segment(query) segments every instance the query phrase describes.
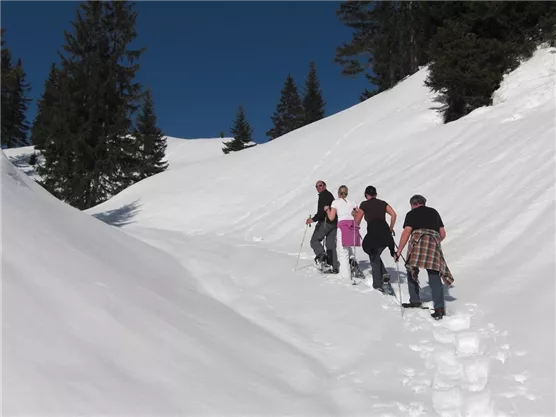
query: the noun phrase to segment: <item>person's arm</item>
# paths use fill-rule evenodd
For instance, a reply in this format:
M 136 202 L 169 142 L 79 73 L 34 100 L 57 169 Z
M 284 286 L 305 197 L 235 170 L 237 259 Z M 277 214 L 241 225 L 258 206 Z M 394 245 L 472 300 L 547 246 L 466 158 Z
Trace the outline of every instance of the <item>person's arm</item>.
M 402 254 L 402 252 L 406 245 L 413 230 L 413 228 L 409 226 L 406 226 L 403 230 L 398 249 L 396 255 L 396 260 L 395 258 L 396 262 Z
M 445 239 L 446 235 L 446 231 L 441 217 L 440 214 L 439 215 L 437 211 L 438 219 L 439 228 L 440 240 L 441 242 Z
M 357 208 L 357 206 L 354 210 L 354 220 L 357 225 L 361 225 L 360 224 L 364 215 L 364 211 L 360 208 Z
M 386 207 L 386 211 L 390 216 L 391 217 L 390 224 L 390 232 L 393 232 L 397 217 L 397 215 L 396 213 L 390 205 L 387 205 Z

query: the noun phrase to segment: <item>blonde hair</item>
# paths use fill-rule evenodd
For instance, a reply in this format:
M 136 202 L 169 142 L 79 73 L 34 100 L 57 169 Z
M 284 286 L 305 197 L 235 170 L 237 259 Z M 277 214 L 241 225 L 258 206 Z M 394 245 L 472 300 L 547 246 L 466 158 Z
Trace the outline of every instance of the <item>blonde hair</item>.
M 348 187 L 344 185 L 341 185 L 338 190 L 338 194 L 340 197 L 345 199 L 348 195 Z

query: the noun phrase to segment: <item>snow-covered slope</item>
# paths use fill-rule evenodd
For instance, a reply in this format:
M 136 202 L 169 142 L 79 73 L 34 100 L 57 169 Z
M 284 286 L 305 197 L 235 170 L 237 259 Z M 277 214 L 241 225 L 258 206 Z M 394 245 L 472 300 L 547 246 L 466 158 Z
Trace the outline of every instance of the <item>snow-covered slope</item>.
M 178 167 L 204 161 L 212 158 L 224 156 L 222 150 L 224 142 L 232 140 L 234 138 L 211 138 L 185 139 L 170 137 L 166 137 L 167 141 L 166 159 L 169 163 L 169 167 L 173 170 Z
M 325 395 L 325 371 L 314 359 L 200 291 L 194 278 L 172 257 L 56 200 L 10 164 L 2 153 L 2 337 L 3 415 L 158 415 L 212 415 L 219 409 L 229 415 L 264 414 L 269 410 L 279 413 L 322 414 L 334 403 Z
M 169 172 L 144 181 L 89 212 L 97 214 L 136 202 L 138 210 L 127 232 L 141 236 L 140 227 L 206 236 L 206 252 L 225 242 L 230 246 L 219 255 L 225 268 L 249 276 L 259 263 L 249 248 L 236 249 L 241 244 L 290 255 L 282 261 L 293 266 L 303 232 L 303 221 L 316 207 L 315 181 L 325 179 L 333 193 L 341 183 L 350 186 L 351 198 L 362 202 L 364 187 L 372 183 L 401 216 L 397 226 L 398 237 L 411 194 L 422 193 L 442 215 L 449 234 L 443 249 L 457 281 L 450 291 L 453 302 L 448 303 L 448 312 L 475 320 L 462 327 L 470 334 L 498 340 L 481 359 L 493 359 L 469 372 L 491 377 L 489 398 L 499 398 L 506 410 L 510 401 L 528 415 L 553 412 L 552 395 L 554 388 L 554 217 L 555 49 L 541 49 L 517 70 L 507 76 L 496 94 L 494 106 L 478 109 L 459 121 L 443 126 L 436 111 L 441 105 L 423 84 L 427 70 L 420 71 L 391 90 L 344 111 L 257 148 Z M 301 280 L 299 273 L 278 278 L 266 271 L 280 269 L 275 263 L 259 270 L 261 282 Z M 430 341 L 418 331 L 414 335 L 415 349 L 425 358 L 431 358 Z M 194 242 L 173 249 L 153 236 L 151 242 L 186 258 Z M 309 292 L 305 297 L 317 318 L 325 306 Z M 279 303 L 292 295 L 283 289 L 270 303 Z M 312 257 L 307 242 L 302 254 L 306 260 Z M 504 384 L 517 384 L 517 389 L 508 393 Z M 418 321 L 408 326 L 417 329 L 425 325 Z M 395 268 L 389 259 L 387 267 Z
M 177 138 L 166 136 L 167 146 L 165 159 L 169 164 L 169 168 L 174 169 L 224 155 L 222 151 L 223 143 L 233 139 L 234 138 L 210 138 L 188 139 Z M 35 166 L 29 165 L 29 158 L 35 151 L 34 146 L 28 146 L 24 147 L 5 149 L 4 152 L 10 162 L 35 180 L 40 180 L 40 176 L 36 172 Z M 40 157 L 40 153 L 36 152 Z
M 554 416 L 554 162 L 556 50 L 543 49 L 506 78 L 493 104 L 449 125 L 442 125 L 435 110 L 441 105 L 423 85 L 425 69 L 374 98 L 262 146 L 193 163 L 185 162 L 133 186 L 88 213 L 121 228 L 111 228 L 52 199 L 3 160 L 3 253 L 3 410 L 13 414 L 163 415 L 428 416 Z M 305 229 L 304 220 L 316 207 L 315 181 L 324 179 L 334 193 L 341 184 L 349 185 L 351 198 L 362 202 L 364 187 L 372 183 L 398 213 L 397 237 L 412 194 L 421 192 L 442 215 L 448 234 L 443 248 L 456 282 L 447 292 L 447 318 L 433 323 L 427 311 L 400 311 L 398 301 L 363 286 L 354 287 L 336 277 L 323 277 L 313 270 L 308 228 L 298 270 L 292 272 Z M 385 256 L 396 291 L 398 287 L 396 265 Z M 368 267 L 364 254 L 357 252 L 358 259 Z M 431 299 L 424 282 L 423 300 Z M 177 148 L 171 158 L 183 158 Z M 404 283 L 401 296 L 408 300 Z
M 11 148 L 3 150 L 5 154 L 8 158 L 11 163 L 29 176 L 35 180 L 40 180 L 40 176 L 36 173 L 36 167 L 29 164 L 31 155 L 35 152 L 34 146 L 24 146 L 26 147 Z

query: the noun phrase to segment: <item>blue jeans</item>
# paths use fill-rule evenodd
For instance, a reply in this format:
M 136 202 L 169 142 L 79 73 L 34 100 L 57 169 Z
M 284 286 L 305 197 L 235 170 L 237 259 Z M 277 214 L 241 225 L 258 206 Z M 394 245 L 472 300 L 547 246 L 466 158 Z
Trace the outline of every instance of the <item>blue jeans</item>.
M 444 293 L 443 284 L 438 271 L 427 269 L 428 276 L 429 280 L 429 284 L 435 309 L 438 308 L 445 308 L 444 297 Z M 419 285 L 413 278 L 410 270 L 407 270 L 408 278 L 408 287 L 410 298 L 409 303 L 420 303 L 419 289 Z

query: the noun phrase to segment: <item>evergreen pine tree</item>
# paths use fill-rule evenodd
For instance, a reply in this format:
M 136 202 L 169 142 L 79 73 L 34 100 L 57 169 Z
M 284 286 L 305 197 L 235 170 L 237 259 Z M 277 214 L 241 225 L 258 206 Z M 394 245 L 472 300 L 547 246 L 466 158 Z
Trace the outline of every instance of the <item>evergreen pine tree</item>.
M 240 105 L 237 112 L 233 127 L 231 128 L 231 132 L 234 139 L 228 142 L 224 143 L 224 148 L 221 148 L 225 154 L 242 150 L 246 148 L 255 146 L 249 143 L 253 141 L 252 137 L 253 131 L 248 121 L 247 120 L 243 106 Z
M 129 45 L 136 37 L 135 25 L 137 13 L 132 10 L 134 4 L 126 1 L 88 1 L 79 4 L 72 32 L 65 32 L 66 44 L 63 48 L 66 54 L 60 54 L 61 60 L 58 82 L 57 116 L 44 128 L 44 166 L 38 168 L 44 180 L 43 185 L 59 198 L 80 209 L 85 209 L 98 204 L 127 187 L 140 178 L 139 171 L 140 158 L 132 124 L 132 116 L 138 109 L 141 86 L 133 80 L 139 67 L 137 61 L 143 50 L 130 50 Z
M 307 125 L 323 118 L 325 114 L 325 102 L 322 96 L 322 92 L 320 88 L 320 83 L 317 75 L 315 62 L 310 62 L 309 71 L 306 80 L 303 99 L 304 119 L 304 124 Z
M 535 35 L 535 40 L 540 43 L 544 42 L 548 42 L 551 47 L 556 47 L 556 5 L 552 2 L 535 2 L 535 5 L 541 9 L 540 17 L 538 22 L 537 31 Z M 530 5 L 532 8 L 534 5 Z
M 490 104 L 492 94 L 499 85 L 509 58 L 498 40 L 492 39 L 484 39 L 473 36 L 463 22 L 454 22 L 449 25 L 439 29 L 432 48 L 434 59 L 430 66 L 429 76 L 425 84 L 433 90 L 442 94 L 446 102 L 446 106 L 443 110 L 444 119 L 446 123 L 456 120 L 478 107 Z
M 430 41 L 436 32 L 438 21 L 431 18 L 433 8 L 437 15 L 438 3 L 448 3 L 443 2 L 394 1 L 343 2 L 337 13 L 338 18 L 354 31 L 351 41 L 343 44 L 336 49 L 335 61 L 343 67 L 342 74 L 353 77 L 363 74 L 374 87 L 373 91 L 366 88 L 359 99 L 363 100 L 392 87 L 401 80 L 417 71 L 420 66 L 428 63 L 428 48 Z
M 47 80 L 45 81 L 43 94 L 37 104 L 37 112 L 32 126 L 30 139 L 35 148 L 40 150 L 45 148 L 45 139 L 48 133 L 48 125 L 53 123 L 53 118 L 58 117 L 57 112 L 58 79 L 58 70 L 54 64 L 52 64 Z
M 499 87 L 505 73 L 516 68 L 521 58 L 530 56 L 538 43 L 549 38 L 550 29 L 544 26 L 549 16 L 554 16 L 556 5 L 550 2 L 466 2 L 468 3 L 450 6 L 458 9 L 457 17 L 451 9 L 447 14 L 452 19 L 444 19 L 443 26 L 439 28 L 431 44 L 429 76 L 425 84 L 434 91 L 441 93 L 445 99 L 446 105 L 442 112 L 446 123 L 456 120 L 477 108 L 491 104 L 494 91 Z M 447 6 L 440 12 L 446 13 Z
M 13 66 L 9 49 L 5 48 L 4 29 L 2 29 L 1 74 L 2 78 L 1 95 L 1 140 L 2 146 L 10 148 L 15 147 L 24 146 L 29 144 L 27 134 L 29 127 L 26 121 L 26 113 L 31 100 L 27 96 L 31 86 L 26 82 L 26 75 L 20 58 L 15 67 Z
M 274 115 L 271 117 L 274 127 L 265 134 L 269 137 L 269 141 L 286 134 L 303 126 L 304 124 L 304 110 L 294 81 L 290 74 L 286 79 L 285 84 L 281 92 L 281 97 Z
M 7 146 L 8 136 L 8 131 L 10 127 L 10 100 L 11 92 L 14 88 L 14 74 L 11 56 L 11 53 L 7 47 L 5 47 L 5 29 L 1 28 L 1 110 L 1 141 L 2 147 Z
M 167 143 L 166 138 L 157 126 L 157 118 L 155 112 L 153 96 L 151 91 L 147 89 L 141 111 L 137 118 L 136 139 L 137 139 L 141 155 L 140 174 L 140 178 L 142 179 L 161 172 L 167 169 L 168 163 L 164 160 Z
M 25 116 L 27 112 L 28 104 L 32 101 L 27 97 L 30 87 L 25 80 L 26 76 L 21 59 L 19 59 L 13 71 L 14 78 L 8 91 L 8 96 L 6 102 L 6 109 L 7 113 L 5 117 L 7 124 L 5 127 L 6 145 L 10 148 L 28 145 L 27 133 L 29 129 Z
M 342 3 L 337 14 L 341 21 L 354 30 L 351 42 L 345 43 L 337 48 L 335 61 L 343 67 L 342 75 L 355 76 L 362 74 L 377 88 L 377 93 L 392 87 L 400 79 L 402 56 L 400 49 L 401 32 L 399 27 L 400 19 L 397 2 L 373 1 L 375 2 L 348 2 Z M 366 89 L 362 96 L 367 97 L 374 95 Z

